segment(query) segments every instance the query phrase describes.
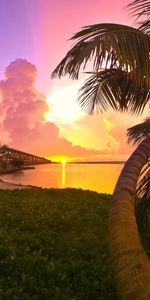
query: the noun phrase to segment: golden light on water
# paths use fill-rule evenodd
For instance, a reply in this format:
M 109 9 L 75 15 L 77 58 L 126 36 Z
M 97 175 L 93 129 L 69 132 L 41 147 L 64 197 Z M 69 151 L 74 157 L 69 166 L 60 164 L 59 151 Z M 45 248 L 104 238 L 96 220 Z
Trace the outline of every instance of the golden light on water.
M 62 188 L 64 188 L 66 183 L 66 165 L 67 161 L 63 159 L 61 163 L 62 163 L 62 169 L 61 176 L 62 184 Z
M 71 163 L 71 164 L 61 161 L 61 163 L 52 164 L 44 165 L 40 165 L 36 167 L 36 170 L 30 170 L 30 172 L 23 172 L 20 182 L 20 172 L 18 176 L 17 172 L 12 174 L 5 175 L 5 180 L 9 182 L 18 183 L 25 185 L 31 184 L 35 186 L 39 186 L 45 188 L 79 188 L 94 191 L 101 193 L 108 193 L 112 194 L 119 175 L 123 167 L 123 164 L 111 164 L 113 165 L 105 164 L 81 164 Z M 109 175 L 109 181 L 108 178 L 108 173 Z

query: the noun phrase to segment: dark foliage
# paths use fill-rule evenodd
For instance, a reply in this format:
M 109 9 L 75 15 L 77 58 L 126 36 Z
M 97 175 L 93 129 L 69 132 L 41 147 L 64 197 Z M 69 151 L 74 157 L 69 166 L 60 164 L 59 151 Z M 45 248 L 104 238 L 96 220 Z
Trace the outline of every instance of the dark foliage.
M 0 299 L 11 300 L 27 300 L 31 299 L 42 300 L 47 300 L 51 299 L 56 300 L 118 300 L 114 284 L 109 255 L 108 242 L 108 220 L 110 201 L 110 196 L 99 194 L 92 192 L 72 189 L 60 190 L 52 190 L 28 189 L 30 190 L 0 191 L 0 220 L 1 224 L 0 237 L 1 242 L 0 245 Z

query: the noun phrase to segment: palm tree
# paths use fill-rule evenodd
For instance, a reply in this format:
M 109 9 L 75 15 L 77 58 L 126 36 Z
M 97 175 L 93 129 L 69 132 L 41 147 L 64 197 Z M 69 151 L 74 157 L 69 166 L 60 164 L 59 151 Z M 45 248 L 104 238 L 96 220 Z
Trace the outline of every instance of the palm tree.
M 137 184 L 137 197 L 139 197 L 143 200 L 139 202 L 141 202 L 143 207 L 144 202 L 143 204 L 144 198 L 147 202 L 148 199 L 150 199 L 150 157 L 147 163 L 142 170 Z M 128 142 L 130 143 L 131 141 L 133 145 L 138 144 L 143 140 L 148 137 L 150 136 L 150 118 L 147 118 L 144 122 L 139 124 L 132 127 L 127 130 Z
M 147 163 L 142 170 L 140 174 L 136 189 L 136 193 L 138 198 L 137 206 L 136 204 L 135 210 L 137 217 L 137 219 L 142 219 L 143 225 L 144 226 L 146 225 L 147 217 L 147 213 L 150 207 L 150 157 Z M 128 140 L 129 144 L 131 142 L 134 144 L 138 144 L 143 140 L 149 136 L 150 136 L 150 118 L 148 118 L 142 123 L 132 127 L 127 130 Z
M 127 130 L 128 140 L 129 143 L 132 142 L 134 146 L 134 144 L 139 144 L 141 141 L 150 136 L 150 118 L 148 118 L 142 123 L 132 127 Z M 141 172 L 137 186 L 137 196 L 143 199 L 149 199 L 150 197 L 150 157 L 147 163 Z M 142 200 L 141 202 L 143 202 Z
M 149 35 L 150 23 L 149 19 L 145 19 L 139 26 L 139 29 L 128 26 L 117 24 L 98 24 L 84 27 L 81 31 L 75 34 L 72 38 L 76 43 L 59 64 L 52 74 L 52 77 L 58 76 L 59 77 L 69 74 L 72 79 L 78 79 L 82 67 L 84 70 L 89 60 L 93 59 L 93 69 L 90 76 L 81 89 L 78 100 L 80 105 L 91 114 L 96 111 L 105 111 L 110 107 L 117 111 L 126 112 L 137 115 L 142 113 L 146 105 L 149 105 L 150 95 L 150 60 L 149 56 L 150 44 L 150 37 Z M 112 205 L 110 215 L 110 251 L 118 292 L 121 298 L 125 300 L 146 300 L 150 299 L 150 263 L 141 244 L 134 211 L 134 201 L 136 193 L 137 185 L 143 167 L 147 165 L 150 157 L 150 135 L 148 134 L 141 142 L 126 163 L 118 180 L 112 199 Z M 131 3 L 129 7 L 136 16 L 147 16 L 150 11 L 149 0 L 136 0 Z

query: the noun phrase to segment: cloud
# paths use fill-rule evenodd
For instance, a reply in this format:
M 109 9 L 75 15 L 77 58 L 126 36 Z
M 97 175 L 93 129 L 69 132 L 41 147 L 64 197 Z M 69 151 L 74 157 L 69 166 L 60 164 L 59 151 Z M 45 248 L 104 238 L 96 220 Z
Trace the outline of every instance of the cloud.
M 135 120 L 131 118 L 130 119 L 128 115 L 119 114 L 121 113 L 115 114 L 115 113 L 104 119 L 105 124 L 108 129 L 108 137 L 110 138 L 110 142 L 106 145 L 112 149 L 114 149 L 114 153 L 119 153 L 119 155 L 129 155 L 133 151 L 133 147 L 127 143 L 127 128 L 132 127 L 135 121 Z
M 129 116 L 113 112 L 108 112 L 102 115 L 89 116 L 85 115 L 80 119 L 68 124 L 60 123 L 54 124 L 54 112 L 52 112 L 52 121 L 48 121 L 44 118 L 49 110 L 45 95 L 39 92 L 36 87 L 37 71 L 35 66 L 26 60 L 20 59 L 16 59 L 6 68 L 5 75 L 5 79 L 0 81 L 0 124 L 1 142 L 15 148 L 42 156 L 50 157 L 53 156 L 66 156 L 92 160 L 107 159 L 116 159 L 127 158 L 133 149 L 127 145 L 126 128 L 130 127 L 138 122 L 137 118 L 129 118 Z
M 26 60 L 20 59 L 16 59 L 6 68 L 5 75 L 5 79 L 0 81 L 0 91 L 1 95 L 0 110 L 1 114 L 0 125 L 0 130 L 3 131 L 3 137 L 7 139 L 2 142 L 10 144 L 9 146 L 40 155 L 45 156 L 64 155 L 76 157 L 80 156 L 85 157 L 92 155 L 104 154 L 106 150 L 101 151 L 79 146 L 75 146 L 65 138 L 61 137 L 59 128 L 53 122 L 48 122 L 44 119 L 44 115 L 48 110 L 49 108 L 46 102 L 46 97 L 36 89 L 35 84 L 37 77 L 37 71 L 35 66 Z
M 93 148 L 97 150 L 105 151 L 105 157 L 107 154 L 108 159 L 126 159 L 133 150 L 133 148 L 127 144 L 127 138 L 126 133 L 127 129 L 137 123 L 136 119 L 126 114 L 126 115 L 109 111 L 108 113 L 102 114 L 97 115 L 87 116 L 70 125 L 70 126 L 66 125 L 62 125 L 60 129 L 61 135 L 64 136 L 75 144 L 79 141 L 80 145 L 83 147 Z

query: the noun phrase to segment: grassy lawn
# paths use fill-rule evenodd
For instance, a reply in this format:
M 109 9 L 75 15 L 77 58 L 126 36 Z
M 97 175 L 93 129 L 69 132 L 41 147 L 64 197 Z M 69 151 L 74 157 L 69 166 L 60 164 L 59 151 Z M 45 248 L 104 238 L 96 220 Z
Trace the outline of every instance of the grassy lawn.
M 108 243 L 108 220 L 110 201 L 110 196 L 93 192 L 71 189 L 60 190 L 50 189 L 31 189 L 27 190 L 5 191 L 0 190 L 0 280 L 0 299 L 9 300 L 11 299 L 26 300 L 34 299 L 49 300 L 116 300 L 118 299 L 115 289 L 109 256 Z

